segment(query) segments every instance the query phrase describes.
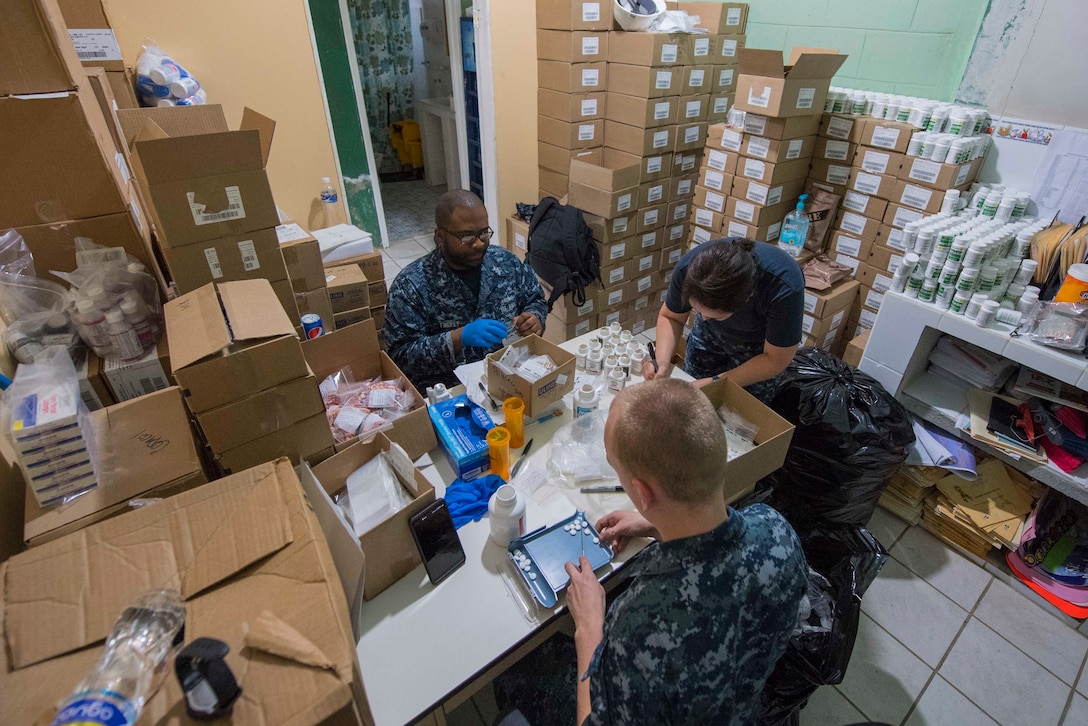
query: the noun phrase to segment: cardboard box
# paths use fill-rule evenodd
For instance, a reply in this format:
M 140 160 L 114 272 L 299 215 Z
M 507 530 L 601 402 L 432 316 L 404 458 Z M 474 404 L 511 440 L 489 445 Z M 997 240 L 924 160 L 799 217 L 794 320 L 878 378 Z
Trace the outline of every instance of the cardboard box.
M 570 150 L 557 147 L 546 143 L 538 142 L 538 162 L 540 167 L 554 172 L 559 175 L 569 177 L 570 163 L 573 158 L 587 163 L 600 164 L 602 157 L 602 148 Z
M 846 56 L 822 49 L 794 48 L 788 63 L 784 67 L 780 51 L 743 48 L 738 51 L 739 73 L 735 105 L 742 110 L 779 118 L 819 114 L 823 108 L 831 79 L 846 60 Z
M 796 207 L 796 202 L 792 200 L 784 200 L 776 204 L 767 206 L 757 205 L 735 197 L 730 197 L 727 203 L 725 215 L 749 224 L 760 225 L 783 221 L 785 216 Z
M 568 64 L 564 62 L 541 60 L 538 64 L 538 87 L 568 94 L 601 92 L 607 90 L 606 75 L 607 64 L 603 61 L 587 63 Z
M 727 483 L 725 494 L 727 501 L 733 501 L 751 489 L 758 480 L 772 473 L 782 466 L 792 438 L 794 427 L 734 382 L 725 377 L 700 388 L 716 409 L 726 405 L 758 428 L 754 448 L 724 464 L 724 479 Z
M 540 29 L 537 33 L 537 59 L 542 60 L 559 61 L 567 63 L 576 63 L 608 60 L 609 37 L 611 33 L 582 31 L 570 32 Z
M 319 242 L 295 223 L 288 223 L 275 228 L 288 278 L 296 294 L 325 287 L 325 276 Z
M 542 192 L 541 197 L 546 196 L 552 196 L 558 198 L 565 198 L 569 192 L 569 175 L 561 174 L 540 166 L 538 170 L 539 187 Z
M 915 157 L 901 156 L 899 166 L 893 173 L 900 179 L 918 185 L 930 187 L 939 190 L 945 190 L 965 185 L 975 180 L 982 165 L 983 159 L 979 159 L 963 164 L 947 164 Z
M 32 546 L 48 541 L 124 511 L 128 501 L 176 480 L 185 480 L 192 486 L 205 481 L 180 393 L 177 388 L 169 388 L 156 393 L 89 413 L 89 422 L 93 431 L 94 453 L 99 463 L 99 481 L 97 487 L 62 507 L 41 508 L 33 496 L 26 497 L 23 533 L 24 541 Z
M 907 123 L 873 118 L 866 118 L 861 132 L 860 144 L 901 153 L 905 152 L 912 136 L 918 129 Z
M 669 199 L 673 202 L 685 202 L 692 199 L 698 182 L 699 174 L 691 174 L 686 176 L 672 179 L 670 185 L 670 190 Z
M 802 320 L 802 329 L 805 334 L 821 342 L 821 346 L 829 343 L 828 334 L 839 330 L 847 320 L 850 311 L 848 307 L 822 318 L 817 318 L 804 313 Z
M 564 149 L 587 149 L 604 145 L 604 126 L 601 120 L 573 123 L 569 123 L 543 116 L 538 116 L 538 140 Z
M 545 340 L 556 344 L 560 344 L 574 338 L 585 334 L 597 328 L 598 315 L 592 315 L 569 322 L 565 322 L 551 313 L 547 319 L 543 336 Z
M 633 214 L 628 214 L 609 219 L 593 214 L 585 214 L 584 216 L 595 240 L 604 245 L 620 242 L 634 235 L 636 224 Z
M 150 249 L 150 240 L 136 223 L 131 213 L 127 211 L 102 216 L 15 228 L 33 255 L 38 276 L 53 282 L 64 282 L 49 273 L 49 271 L 72 272 L 77 268 L 75 239 L 84 238 L 106 247 L 119 247 L 152 270 L 156 269 Z
M 745 157 L 738 162 L 737 175 L 768 185 L 776 185 L 789 181 L 805 179 L 808 175 L 810 161 L 806 158 L 778 163 L 771 163 L 748 157 Z
M 215 453 L 215 463 L 224 474 L 230 474 L 283 457 L 288 458 L 295 466 L 303 462 L 318 463 L 334 453 L 334 442 L 326 414 L 320 413 L 226 451 Z
M 894 273 L 902 263 L 903 255 L 902 251 L 896 250 L 874 243 L 871 248 L 868 260 L 866 261 L 870 266 L 879 271 Z
M 149 199 L 159 241 L 163 247 L 177 247 L 277 226 L 280 221 L 265 170 L 275 124 L 269 119 L 246 109 L 240 131 L 175 136 L 151 122 L 140 131 L 131 156 L 141 190 Z
M 681 123 L 676 128 L 676 135 L 674 148 L 676 153 L 689 151 L 700 150 L 705 146 L 706 132 L 707 125 L 704 121 L 693 124 Z
M 660 250 L 663 246 L 663 241 L 666 231 L 665 227 L 645 232 L 633 238 L 629 246 L 630 251 L 629 257 L 637 257 L 656 250 Z
M 287 461 L 262 466 L 99 523 L 10 559 L 6 564 L 4 613 L 6 649 L 5 718 L 14 724 L 53 719 L 51 705 L 60 703 L 102 655 L 101 643 L 124 608 L 149 589 L 175 587 L 186 597 L 186 620 L 191 630 L 227 643 L 233 672 L 243 675 L 246 696 L 235 704 L 231 720 L 238 724 L 259 724 L 270 714 L 295 714 L 298 724 L 357 723 L 372 721 L 357 675 L 355 644 L 342 585 L 317 519 Z M 184 696 L 175 678 L 169 677 L 147 698 L 142 717 L 150 723 L 170 720 L 185 711 Z M 312 658 L 301 653 L 318 653 L 328 665 L 317 679 Z M 74 608 L 42 608 L 43 601 L 79 603 Z M 141 563 L 139 567 L 117 567 L 117 562 Z
M 599 311 L 599 315 L 604 315 L 627 305 L 633 301 L 636 296 L 633 282 L 627 282 L 601 290 L 597 294 L 597 307 Z
M 617 63 L 610 63 L 608 69 L 608 90 L 615 93 L 652 99 L 680 95 L 682 91 L 682 75 L 677 67 L 650 67 Z
M 702 65 L 694 65 L 685 67 L 682 73 L 682 79 L 681 94 L 686 96 L 710 94 L 713 89 L 713 66 L 706 64 Z
M 845 186 L 849 181 L 851 172 L 855 170 L 847 163 L 842 163 L 821 159 L 813 160 L 808 179 L 836 186 Z
M 385 272 L 380 250 L 375 250 L 374 252 L 329 263 L 325 267 L 333 267 L 348 264 L 357 264 L 372 284 L 385 280 Z
M 842 357 L 842 360 L 849 365 L 856 367 L 859 366 L 869 339 L 869 330 L 865 330 L 862 334 L 857 336 L 850 340 Z
M 333 319 L 334 323 L 332 328 L 339 330 L 372 318 L 370 307 L 361 307 L 361 308 L 346 310 L 334 314 Z
M 690 2 L 674 2 L 670 0 L 667 4 L 669 10 L 681 10 L 693 16 L 697 16 L 700 20 L 696 27 L 707 29 L 710 33 L 719 34 L 744 34 L 748 12 L 748 3 Z
M 649 156 L 644 156 L 642 160 L 640 176 L 640 183 L 669 178 L 672 173 L 672 167 L 674 156 L 671 152 Z
M 626 304 L 611 309 L 601 314 L 599 318 L 600 325 L 610 325 L 613 323 L 617 323 L 626 328 L 630 328 L 631 323 L 634 319 L 633 304 Z
M 882 293 L 890 289 L 893 275 L 886 272 L 875 268 L 868 264 L 864 263 L 858 267 L 857 280 L 863 285 Z
M 554 118 L 571 123 L 600 119 L 604 118 L 606 111 L 606 94 L 603 90 L 591 93 L 569 93 L 542 88 L 538 88 L 538 109 L 542 115 Z
M 637 275 L 637 266 L 634 259 L 626 259 L 601 267 L 601 277 L 606 289 L 610 289 L 617 285 L 633 280 Z
M 863 307 L 874 312 L 878 312 L 884 298 L 884 293 L 867 286 L 863 286 L 859 299 Z
M 744 134 L 740 131 L 729 127 L 724 123 L 716 123 L 708 126 L 707 135 L 707 150 L 719 148 L 729 152 L 739 153 L 742 147 Z
M 169 347 L 165 335 L 158 342 L 155 349 L 150 351 L 138 360 L 124 363 L 114 359 L 102 360 L 102 373 L 116 402 L 122 402 L 144 396 L 174 385 L 170 363 Z
M 734 180 L 732 191 L 732 196 L 757 204 L 765 206 L 773 205 L 785 200 L 796 200 L 804 189 L 804 181 L 800 179 L 789 181 L 774 185 L 769 185 L 738 176 Z
M 273 282 L 287 279 L 287 272 L 275 229 L 269 228 L 234 236 L 205 241 L 197 244 L 163 250 L 170 274 L 177 286 L 179 294 L 184 294 L 211 282 L 262 278 Z
M 894 176 L 898 170 L 904 155 L 892 152 L 875 149 L 865 146 L 857 146 L 854 157 L 853 166 L 868 173 Z
M 703 149 L 696 150 L 684 153 L 677 153 L 673 155 L 672 176 L 680 176 L 693 173 L 696 173 L 701 161 Z
M 736 92 L 738 73 L 737 65 L 713 65 L 711 73 L 711 92 L 715 94 L 732 94 Z
M 897 228 L 904 228 L 908 223 L 922 219 L 927 216 L 925 212 L 916 209 L 912 209 L 896 204 L 887 204 L 882 220 L 887 225 Z
M 663 251 L 662 256 L 661 268 L 662 272 L 671 272 L 672 268 L 678 263 L 683 255 L 684 251 L 682 246 L 677 245 L 670 247 Z
M 124 159 L 115 147 L 106 121 L 89 86 L 85 91 L 61 94 L 0 98 L 0 155 L 8 172 L 0 176 L 0 227 L 7 228 L 37 225 L 125 212 L 129 209 L 128 182 L 129 174 Z
M 785 139 L 801 138 L 816 134 L 820 127 L 820 116 L 816 115 L 797 116 L 788 118 L 777 118 L 757 113 L 746 113 L 743 128 L 744 133 L 780 140 Z
M 437 442 L 427 415 L 425 400 L 385 352 L 380 350 L 374 320 L 368 320 L 302 343 L 302 350 L 307 363 L 319 381 L 345 367 L 349 367 L 356 380 L 365 380 L 377 377 L 388 380 L 403 379 L 411 394 L 412 410 L 394 421 L 392 429 L 385 433 L 391 440 L 401 445 L 413 460 L 434 448 Z
M 689 219 L 692 224 L 713 233 L 720 231 L 726 215 L 724 213 L 693 205 Z
M 99 67 L 111 71 L 125 71 L 121 51 L 101 0 L 59 0 L 59 6 L 77 55 L 85 67 Z
M 206 285 L 166 303 L 164 307 L 167 337 L 171 354 L 171 370 L 185 396 L 190 411 L 198 413 L 305 375 L 308 371 L 292 323 L 285 314 L 268 280 L 245 280 Z
M 606 119 L 644 129 L 656 128 L 673 125 L 677 122 L 679 97 L 649 99 L 617 93 L 608 93 Z
M 75 90 L 83 85 L 85 76 L 67 30 L 66 23 L 55 0 L 9 0 L 4 6 L 4 21 L 0 30 L 0 96 L 27 94 L 50 93 Z
M 637 218 L 636 233 L 641 235 L 665 226 L 668 221 L 666 218 L 667 210 L 667 204 L 660 204 L 652 207 L 643 208 L 638 211 Z
M 663 231 L 663 235 L 666 243 L 675 243 L 682 242 L 687 239 L 689 231 L 687 222 L 683 222 L 676 224 L 672 224 L 666 227 Z
M 894 190 L 890 193 L 889 200 L 904 207 L 908 207 L 932 214 L 939 212 L 945 195 L 944 191 L 940 191 L 901 180 L 897 180 L 894 185 Z
M 697 185 L 724 195 L 727 195 L 731 193 L 733 178 L 732 174 L 716 170 L 704 164 L 697 179 Z M 725 153 L 714 150 L 708 153 L 708 164 L 712 155 Z
M 572 323 L 586 319 L 595 318 L 597 310 L 596 299 L 597 294 L 601 288 L 599 283 L 593 282 L 585 289 L 585 302 L 581 305 L 576 305 L 572 294 L 564 294 L 555 301 L 548 319 L 555 319 L 562 323 Z M 552 288 L 544 281 L 539 280 L 546 297 L 550 297 Z M 607 264 L 603 259 L 602 265 Z
M 638 157 L 668 153 L 673 151 L 676 137 L 676 127 L 672 126 L 650 129 L 644 129 L 610 120 L 606 120 L 604 126 L 604 144 L 611 148 L 619 150 Z
M 725 187 L 725 179 L 731 180 L 736 171 L 740 156 L 738 152 L 729 152 L 721 150 L 708 148 L 705 153 L 705 158 L 703 163 L 703 167 L 710 170 L 718 172 L 725 178 L 722 181 L 720 191 L 728 191 Z
M 570 162 L 570 173 L 571 181 L 579 185 L 591 187 L 607 192 L 618 192 L 639 186 L 641 161 L 639 157 L 606 147 L 602 152 L 599 160 L 590 162 L 572 158 Z M 574 198 L 569 201 L 578 206 Z M 626 207 L 618 211 L 626 211 Z M 616 215 L 600 215 L 608 217 Z
M 842 230 L 855 237 L 871 242 L 875 241 L 880 222 L 847 210 L 839 210 L 835 220 L 834 229 Z
M 126 143 L 114 110 L 119 107 L 117 101 L 114 96 L 113 89 L 107 78 L 107 72 L 99 67 L 91 67 L 86 69 L 87 73 L 88 88 L 93 92 L 114 143 L 114 148 L 122 151 L 127 150 Z
M 399 483 L 411 497 L 411 502 L 359 536 L 358 541 L 365 559 L 363 582 L 363 598 L 369 601 L 422 563 L 409 527 L 409 519 L 435 501 L 434 488 L 401 449 L 380 433 L 376 438 L 370 442 L 353 444 L 312 468 L 314 479 L 320 486 L 325 496 L 312 497 L 315 508 L 340 524 L 345 524 L 338 516 L 331 497 L 344 490 L 350 475 L 371 460 L 385 452 Z M 345 527 L 346 534 L 354 536 L 354 530 Z
M 726 120 L 729 111 L 732 106 L 735 93 L 731 92 L 712 91 L 708 104 L 707 119 L 708 123 L 714 123 Z
M 73 351 L 72 356 L 79 382 L 80 396 L 89 411 L 99 410 L 117 402 L 110 390 L 103 371 L 103 361 L 89 349 Z
M 870 173 L 854 166 L 851 172 L 847 185 L 849 189 L 865 194 L 886 199 L 890 198 L 897 182 L 894 176 Z
M 804 312 L 816 319 L 829 317 L 842 310 L 849 310 L 853 304 L 860 288 L 860 284 L 853 280 L 842 280 L 827 290 L 821 291 L 806 289 L 804 295 Z
M 639 207 L 644 207 L 666 202 L 670 199 L 671 180 L 660 180 L 662 181 L 647 182 L 639 186 L 638 199 Z
M 538 0 L 536 7 L 536 27 L 548 29 L 591 31 L 607 31 L 612 28 L 613 18 L 610 7 L 601 1 L 585 2 L 578 0 Z
M 388 288 L 384 281 L 370 282 L 369 287 L 370 306 L 381 306 L 387 304 L 388 298 Z
M 712 63 L 719 49 L 720 43 L 719 36 L 715 33 L 706 33 L 708 34 L 690 35 L 688 39 L 689 45 L 689 62 L 694 65 L 701 64 Z
M 327 268 L 325 280 L 333 313 L 339 313 L 360 308 L 369 308 L 369 282 L 357 265 L 346 265 Z
M 316 314 L 321 320 L 324 333 L 334 329 L 334 315 L 327 288 L 322 287 L 317 289 L 302 293 L 294 292 L 293 296 L 295 308 L 299 319 L 299 327 L 301 327 L 301 317 L 308 314 Z M 311 330 L 310 336 L 314 335 Z
M 794 139 L 777 140 L 749 134 L 744 134 L 743 143 L 740 153 L 748 157 L 778 164 L 795 160 L 807 160 L 811 158 L 813 151 L 816 137 L 812 136 Z
M 196 418 L 206 441 L 214 453 L 219 454 L 254 440 L 289 427 L 310 417 L 324 414 L 324 406 L 317 381 L 312 374 L 267 389 L 215 408 L 196 414 Z M 333 445 L 330 439 L 321 449 Z
M 858 213 L 873 219 L 882 219 L 887 209 L 888 205 L 886 201 L 875 196 L 867 195 L 850 189 L 843 197 L 841 203 L 842 208 Z
M 727 196 L 723 194 L 697 185 L 695 189 L 695 194 L 692 202 L 694 207 L 699 207 L 708 209 L 714 212 L 723 213 L 725 212 Z
M 637 206 L 638 187 L 634 186 L 616 191 L 610 191 L 590 186 L 577 182 L 571 182 L 568 203 L 578 208 L 604 218 L 612 218 L 620 216 Z
M 821 136 L 836 140 L 846 141 L 852 144 L 858 144 L 863 143 L 866 118 L 857 116 L 825 113 L 820 119 L 818 132 Z
M 781 230 L 781 222 L 776 222 L 759 225 L 751 225 L 727 216 L 723 222 L 720 236 L 739 237 L 761 242 L 772 242 L 777 241 Z
M 135 91 L 135 76 L 131 70 L 123 71 L 107 71 L 106 75 L 119 109 L 132 109 L 139 108 L 139 103 Z
M 608 52 L 607 61 L 611 63 L 647 66 L 682 66 L 689 63 L 689 44 L 687 35 L 679 33 L 633 32 L 618 30 L 609 33 Z
M 519 397 L 525 402 L 525 414 L 530 417 L 542 416 L 567 393 L 573 390 L 575 374 L 575 356 L 534 334 L 512 345 L 516 347 L 527 347 L 532 355 L 548 355 L 556 365 L 555 369 L 535 381 L 528 381 L 515 373 L 506 373 L 497 364 L 507 348 L 492 353 L 487 356 L 487 388 L 490 395 L 498 401 L 514 396 Z
M 386 306 L 371 307 L 371 313 L 377 332 L 378 330 L 379 339 L 381 339 L 381 335 L 382 327 L 384 324 L 386 312 Z
M 680 98 L 678 108 L 678 123 L 682 124 L 686 123 L 701 122 L 706 123 L 710 102 L 710 94 L 704 93 L 697 95 L 691 95 Z
M 818 135 L 815 142 L 813 153 L 813 159 L 843 162 L 850 164 L 856 155 L 857 145 L 848 141 L 833 139 Z
M 851 236 L 847 233 L 839 230 L 833 232 L 831 241 L 828 248 L 830 252 L 838 253 L 836 255 L 846 255 L 862 262 L 867 262 L 874 241 Z
M 527 244 L 529 223 L 512 214 L 511 216 L 505 219 L 505 235 L 504 240 L 507 248 L 516 255 L 519 259 L 524 260 L 527 253 Z

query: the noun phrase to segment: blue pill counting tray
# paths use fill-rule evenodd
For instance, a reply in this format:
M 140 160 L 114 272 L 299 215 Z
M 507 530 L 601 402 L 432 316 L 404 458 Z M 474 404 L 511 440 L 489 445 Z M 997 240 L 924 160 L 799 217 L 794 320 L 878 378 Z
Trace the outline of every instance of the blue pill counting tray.
M 555 606 L 559 594 L 569 583 L 569 577 L 564 569 L 567 562 L 577 562 L 583 553 L 595 570 L 611 561 L 614 556 L 613 549 L 603 542 L 592 524 L 585 519 L 584 512 L 578 511 L 570 516 L 550 526 L 541 528 L 513 540 L 508 547 L 508 555 L 528 588 L 541 605 L 550 608 Z

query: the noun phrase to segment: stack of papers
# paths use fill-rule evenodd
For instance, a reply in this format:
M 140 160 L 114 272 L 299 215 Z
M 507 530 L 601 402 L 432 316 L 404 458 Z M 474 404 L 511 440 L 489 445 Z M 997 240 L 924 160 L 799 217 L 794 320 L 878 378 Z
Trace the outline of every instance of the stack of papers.
M 1088 412 L 1088 392 L 1067 384 L 1052 377 L 1026 367 L 1022 367 L 1010 392 L 1027 399 L 1033 396 L 1064 405 L 1081 411 Z
M 315 230 L 310 233 L 318 240 L 323 262 L 328 263 L 374 252 L 372 236 L 367 232 L 352 225 L 344 224 L 339 224 L 328 228 Z
M 1017 367 L 1017 364 L 1003 357 L 953 337 L 945 335 L 939 340 L 930 356 L 930 372 L 936 375 L 967 383 L 987 391 L 998 391 Z
M 918 524 L 922 516 L 924 499 L 935 489 L 936 482 L 948 475 L 944 469 L 933 466 L 918 466 L 906 465 L 899 468 L 892 477 L 888 487 L 882 494 L 878 504 L 911 524 Z
M 978 390 L 970 390 L 967 395 L 970 413 L 970 425 L 967 431 L 972 438 L 989 445 L 1015 458 L 1025 458 L 1045 465 L 1049 458 L 1039 445 L 1028 443 L 1024 434 L 1018 438 L 1007 434 L 1011 427 L 1015 428 L 1015 422 L 1011 420 L 1012 416 L 991 416 L 995 401 L 1006 403 L 1004 409 L 1019 407 L 1023 402 L 1016 399 L 1000 396 Z M 997 423 L 997 418 L 1003 419 Z
M 905 463 L 926 467 L 936 467 L 957 473 L 967 479 L 974 479 L 976 462 L 974 447 L 942 429 L 912 415 L 912 423 L 916 438 Z

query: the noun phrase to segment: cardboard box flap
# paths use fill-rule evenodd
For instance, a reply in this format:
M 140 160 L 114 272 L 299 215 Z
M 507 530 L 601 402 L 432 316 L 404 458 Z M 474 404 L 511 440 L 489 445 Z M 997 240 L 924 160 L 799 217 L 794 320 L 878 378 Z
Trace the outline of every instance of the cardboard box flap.
M 245 106 L 239 130 L 257 130 L 260 136 L 263 164 L 267 165 L 276 125 L 275 121 Z
M 171 352 L 171 368 L 173 373 L 205 357 L 216 354 L 231 344 L 231 336 L 213 283 L 208 284 L 164 304 L 164 312 L 168 345 Z
M 118 109 L 116 113 L 126 143 L 131 147 L 145 124 L 150 121 L 159 127 L 169 137 L 176 137 L 225 132 L 230 131 L 221 106 L 217 104 L 206 105 L 125 109 Z
M 808 78 L 831 78 L 846 61 L 847 56 L 840 54 L 835 50 L 817 48 L 797 47 L 792 50 L 789 63 L 790 69 L 786 75 L 791 78 L 803 79 Z
M 741 48 L 737 50 L 739 71 L 741 74 L 781 78 L 785 76 L 782 53 L 776 50 L 745 48 Z
M 295 334 L 294 327 L 267 280 L 263 279 L 254 279 L 219 283 L 218 291 L 235 340 L 247 340 Z
M 227 174 L 245 171 L 258 171 L 264 168 L 260 132 L 256 130 L 248 130 L 176 137 L 146 141 L 137 140 L 134 145 L 139 155 L 147 182 L 152 185 Z
M 248 647 L 299 663 L 325 669 L 335 669 L 335 663 L 315 644 L 294 628 L 266 610 L 261 612 L 255 621 L 251 623 L 244 636 L 244 643 Z
M 9 559 L 4 573 L 3 598 L 6 643 L 13 668 L 19 668 L 99 642 L 109 633 L 117 616 L 143 592 L 157 588 L 177 588 L 188 599 L 291 543 L 292 531 L 280 478 L 295 477 L 287 459 L 254 468 L 116 518 L 97 523 L 72 536 L 49 542 Z
M 303 352 L 319 381 L 347 365 L 358 364 L 359 370 L 352 370 L 358 375 L 373 375 L 368 371 L 380 366 L 380 349 L 373 319 L 369 319 L 303 342 Z

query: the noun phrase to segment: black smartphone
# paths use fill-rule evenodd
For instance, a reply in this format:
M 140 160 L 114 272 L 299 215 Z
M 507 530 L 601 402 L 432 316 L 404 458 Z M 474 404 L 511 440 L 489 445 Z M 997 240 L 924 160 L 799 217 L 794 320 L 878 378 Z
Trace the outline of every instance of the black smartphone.
M 425 509 L 409 518 L 409 526 L 431 583 L 437 585 L 465 563 L 466 557 L 444 498 L 438 499 Z

